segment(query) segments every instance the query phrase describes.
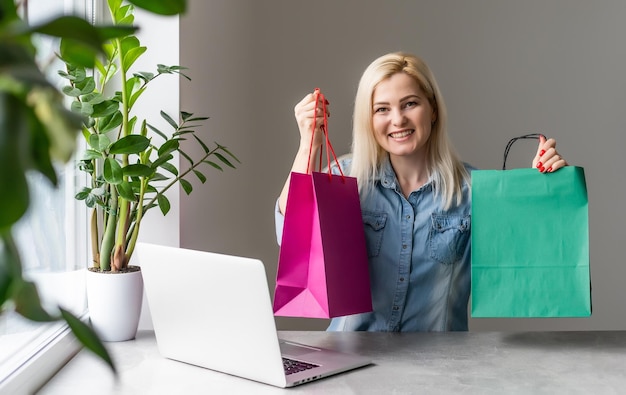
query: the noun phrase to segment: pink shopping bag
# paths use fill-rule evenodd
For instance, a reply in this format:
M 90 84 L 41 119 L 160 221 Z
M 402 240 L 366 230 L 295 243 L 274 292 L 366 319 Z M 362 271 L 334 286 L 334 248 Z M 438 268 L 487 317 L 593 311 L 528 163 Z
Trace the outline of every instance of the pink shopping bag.
M 328 173 L 314 172 L 305 174 L 292 172 L 284 223 L 274 298 L 274 313 L 278 316 L 317 318 L 329 318 L 372 311 L 370 281 L 366 245 L 356 178 L 343 175 L 331 175 L 329 166 Z M 335 156 L 329 141 L 326 127 L 323 127 L 326 138 L 326 151 Z

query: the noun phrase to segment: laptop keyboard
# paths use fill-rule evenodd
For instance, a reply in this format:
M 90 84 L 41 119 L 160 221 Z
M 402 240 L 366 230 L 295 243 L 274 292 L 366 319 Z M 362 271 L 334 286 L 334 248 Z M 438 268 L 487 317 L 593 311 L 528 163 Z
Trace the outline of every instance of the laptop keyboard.
M 287 358 L 283 357 L 283 363 L 285 374 L 287 375 L 307 370 L 317 367 L 319 367 L 319 365 L 308 363 Z

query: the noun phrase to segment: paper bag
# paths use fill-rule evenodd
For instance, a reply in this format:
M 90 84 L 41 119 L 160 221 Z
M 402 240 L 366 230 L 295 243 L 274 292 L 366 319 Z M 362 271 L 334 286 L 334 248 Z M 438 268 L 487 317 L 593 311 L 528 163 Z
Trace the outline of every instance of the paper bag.
M 342 173 L 329 141 L 325 122 L 323 130 L 326 137 L 326 151 L 332 153 L 341 175 L 331 174 L 329 158 L 328 173 L 314 172 L 300 173 L 292 172 L 284 221 L 273 306 L 275 315 L 314 318 L 329 318 L 372 311 L 371 293 L 367 252 L 356 178 L 346 176 Z M 318 94 L 319 102 L 324 103 L 323 96 Z
M 472 170 L 472 194 L 471 317 L 586 317 L 591 315 L 591 299 L 588 222 L 588 203 L 584 171 L 582 167 L 568 166 L 551 173 L 544 174 L 534 169 L 490 170 Z

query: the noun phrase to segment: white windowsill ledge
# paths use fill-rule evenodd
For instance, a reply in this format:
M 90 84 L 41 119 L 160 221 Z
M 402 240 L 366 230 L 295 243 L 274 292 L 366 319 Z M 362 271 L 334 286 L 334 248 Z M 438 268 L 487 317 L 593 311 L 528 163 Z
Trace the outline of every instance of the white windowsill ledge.
M 10 394 L 14 395 L 33 394 L 39 389 L 74 356 L 82 347 L 65 322 L 54 323 L 41 341 L 46 344 L 22 361 L 18 360 L 10 361 L 11 371 L 4 374 L 0 379 L 0 394 Z

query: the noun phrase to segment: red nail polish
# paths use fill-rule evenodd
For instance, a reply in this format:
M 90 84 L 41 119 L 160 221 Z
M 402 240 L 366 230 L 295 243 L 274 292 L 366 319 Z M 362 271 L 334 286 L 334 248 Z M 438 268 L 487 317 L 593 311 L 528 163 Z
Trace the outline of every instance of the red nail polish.
M 545 170 L 546 169 L 542 166 L 539 168 L 540 172 L 544 172 Z
M 539 154 L 540 157 L 544 155 L 546 151 L 542 149 Z
M 543 166 L 542 162 L 537 162 L 536 167 L 539 168 L 543 167 Z
M 553 171 L 552 167 L 549 167 L 547 170 L 547 172 L 552 172 Z

